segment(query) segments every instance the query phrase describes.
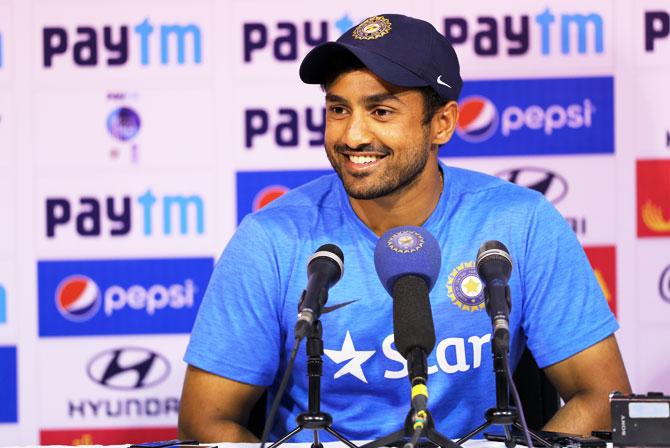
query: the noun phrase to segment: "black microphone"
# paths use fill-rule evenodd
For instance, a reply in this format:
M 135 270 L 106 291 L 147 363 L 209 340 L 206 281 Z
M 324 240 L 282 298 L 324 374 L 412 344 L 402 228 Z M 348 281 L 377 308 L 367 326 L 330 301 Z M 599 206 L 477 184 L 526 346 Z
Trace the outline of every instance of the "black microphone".
M 509 352 L 509 316 L 511 305 L 508 281 L 512 271 L 512 260 L 508 250 L 503 243 L 495 240 L 484 242 L 477 253 L 476 266 L 477 273 L 484 284 L 484 291 L 486 303 L 486 309 L 491 319 L 493 328 L 493 343 L 494 353 Z
M 428 395 L 426 384 L 428 375 L 427 356 L 434 348 L 436 339 L 432 314 L 429 298 L 429 292 L 437 280 L 441 264 L 441 252 L 438 241 L 426 229 L 412 226 L 405 226 L 392 229 L 381 236 L 375 249 L 375 267 L 380 280 L 393 299 L 393 316 L 394 338 L 396 349 L 407 361 L 409 379 L 412 385 L 412 407 L 417 411 L 426 410 Z
M 397 279 L 393 288 L 393 311 L 394 341 L 397 349 L 407 361 L 409 379 L 412 386 L 411 396 L 412 400 L 412 407 L 417 411 L 426 409 L 428 396 L 426 385 L 428 374 L 427 356 L 431 353 L 435 345 L 436 340 L 431 308 L 429 300 L 429 289 L 425 280 L 418 276 L 410 274 Z
M 328 289 L 335 285 L 343 275 L 343 254 L 340 248 L 333 244 L 326 244 L 319 247 L 312 257 L 308 261 L 307 265 L 308 279 L 307 287 L 303 292 L 299 306 L 298 319 L 295 326 L 294 334 L 296 339 L 300 340 L 306 336 L 311 329 L 314 322 L 319 319 L 322 309 L 328 298 Z

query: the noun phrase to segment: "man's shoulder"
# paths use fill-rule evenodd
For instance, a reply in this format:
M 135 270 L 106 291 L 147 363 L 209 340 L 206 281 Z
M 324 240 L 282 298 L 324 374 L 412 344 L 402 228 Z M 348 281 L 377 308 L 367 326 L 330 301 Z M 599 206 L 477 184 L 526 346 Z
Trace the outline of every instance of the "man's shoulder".
M 456 195 L 469 195 L 477 197 L 478 200 L 487 201 L 500 201 L 499 205 L 512 204 L 518 205 L 525 203 L 529 205 L 537 205 L 543 198 L 542 194 L 529 188 L 523 187 L 491 175 L 480 172 L 462 168 L 454 167 L 446 167 L 447 178 L 451 185 L 451 191 Z
M 262 222 L 272 222 L 276 224 L 299 221 L 312 221 L 316 216 L 325 212 L 337 211 L 341 209 L 340 181 L 336 173 L 321 176 L 300 186 L 290 190 L 251 215 L 254 220 Z

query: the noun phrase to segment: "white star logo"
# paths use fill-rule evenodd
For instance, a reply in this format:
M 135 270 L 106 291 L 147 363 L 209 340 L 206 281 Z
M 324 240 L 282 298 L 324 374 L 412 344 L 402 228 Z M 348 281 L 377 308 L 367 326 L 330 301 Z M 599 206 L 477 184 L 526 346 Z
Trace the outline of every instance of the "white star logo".
M 370 358 L 376 351 L 356 351 L 349 331 L 347 331 L 341 350 L 334 350 L 324 349 L 324 353 L 334 362 L 339 365 L 345 361 L 350 361 L 334 374 L 334 379 L 337 379 L 346 374 L 350 374 L 354 376 L 365 383 L 368 383 L 362 369 L 362 364 Z

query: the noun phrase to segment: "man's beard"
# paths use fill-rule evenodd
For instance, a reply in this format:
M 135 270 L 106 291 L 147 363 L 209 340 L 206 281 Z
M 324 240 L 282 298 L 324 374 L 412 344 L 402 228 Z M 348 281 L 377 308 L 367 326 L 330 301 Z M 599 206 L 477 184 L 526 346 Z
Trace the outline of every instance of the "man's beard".
M 410 151 L 416 156 L 401 166 L 393 166 L 391 170 L 387 170 L 380 174 L 374 173 L 379 179 L 372 185 L 363 187 L 354 180 L 369 177 L 368 173 L 353 177 L 354 181 L 348 185 L 344 178 L 342 165 L 334 162 L 341 152 L 352 149 L 342 145 L 334 145 L 334 155 L 326 151 L 328 159 L 340 178 L 347 193 L 351 198 L 362 200 L 370 200 L 398 193 L 406 189 L 414 183 L 424 171 L 427 164 L 430 152 L 430 145 L 425 134 L 421 151 Z M 390 158 L 395 152 L 387 146 L 376 147 L 372 145 L 366 145 L 356 149 L 362 152 L 373 152 L 385 154 Z

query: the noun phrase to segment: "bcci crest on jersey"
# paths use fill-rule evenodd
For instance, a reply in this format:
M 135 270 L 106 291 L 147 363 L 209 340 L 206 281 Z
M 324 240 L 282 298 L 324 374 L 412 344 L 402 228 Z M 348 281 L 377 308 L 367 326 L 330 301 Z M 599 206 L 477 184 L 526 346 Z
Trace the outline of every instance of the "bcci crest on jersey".
M 484 309 L 485 305 L 483 290 L 483 285 L 476 271 L 475 262 L 469 261 L 460 264 L 450 272 L 446 286 L 450 298 L 453 304 L 457 306 L 462 310 L 472 312 Z

